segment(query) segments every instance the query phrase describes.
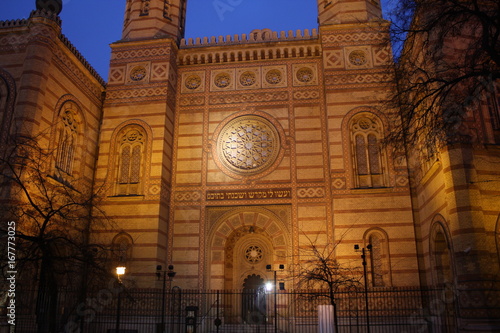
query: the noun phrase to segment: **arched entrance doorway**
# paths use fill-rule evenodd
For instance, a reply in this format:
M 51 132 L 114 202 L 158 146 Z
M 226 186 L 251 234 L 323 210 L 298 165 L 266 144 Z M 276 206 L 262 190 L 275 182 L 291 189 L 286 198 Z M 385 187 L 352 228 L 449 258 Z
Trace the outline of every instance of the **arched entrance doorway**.
M 266 309 L 265 286 L 265 280 L 259 275 L 254 274 L 248 275 L 244 282 L 242 296 L 242 313 L 241 315 L 244 321 L 249 324 L 265 324 Z
M 288 265 L 288 261 L 291 257 L 291 238 L 290 234 L 291 222 L 291 211 L 288 205 L 259 207 L 255 206 L 237 207 L 213 207 L 208 209 L 207 216 L 208 223 L 213 226 L 208 233 L 206 264 L 206 285 L 207 289 L 241 290 L 246 279 L 253 274 L 258 275 L 266 281 L 273 278 L 272 274 L 266 270 L 266 264 L 275 267 L 280 264 Z

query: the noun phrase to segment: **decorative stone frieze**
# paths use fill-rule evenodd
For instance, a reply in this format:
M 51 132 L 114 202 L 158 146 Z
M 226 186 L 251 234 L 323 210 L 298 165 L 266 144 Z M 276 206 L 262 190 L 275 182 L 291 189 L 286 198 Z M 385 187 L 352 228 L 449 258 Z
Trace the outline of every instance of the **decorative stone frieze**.
M 222 104 L 244 103 L 251 102 L 256 102 L 279 101 L 285 101 L 289 99 L 289 94 L 285 91 L 278 92 L 249 93 L 241 94 L 235 94 L 221 95 L 213 96 L 209 97 L 209 104 L 213 105 Z

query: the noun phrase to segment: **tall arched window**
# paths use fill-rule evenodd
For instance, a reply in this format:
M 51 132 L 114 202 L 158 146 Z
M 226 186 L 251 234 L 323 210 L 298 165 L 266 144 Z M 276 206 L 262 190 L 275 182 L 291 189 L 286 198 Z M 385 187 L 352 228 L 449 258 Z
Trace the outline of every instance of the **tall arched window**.
M 379 228 L 368 231 L 365 235 L 365 248 L 369 249 L 367 255 L 367 259 L 369 279 L 373 287 L 391 286 L 391 273 L 389 255 L 388 238 L 386 233 Z
M 386 182 L 384 174 L 385 170 L 385 160 L 384 153 L 380 144 L 380 139 L 383 134 L 382 122 L 377 117 L 370 113 L 363 113 L 353 118 L 350 125 L 352 149 L 354 162 L 355 186 L 359 188 L 382 187 L 386 186 Z
M 117 195 L 138 195 L 141 191 L 141 182 L 144 156 L 145 134 L 144 130 L 141 126 L 133 125 L 123 129 L 118 136 L 119 143 L 118 148 L 118 160 L 117 185 Z
M 69 175 L 71 175 L 73 171 L 78 134 L 78 113 L 76 105 L 73 102 L 69 101 L 63 104 L 60 115 L 60 123 L 58 133 L 56 164 L 57 169 Z
M 443 285 L 449 283 L 453 283 L 453 276 L 452 261 L 449 241 L 445 233 L 444 229 L 440 223 L 436 223 L 433 228 L 431 235 L 431 254 L 432 270 L 434 274 L 434 280 L 437 285 Z
M 126 264 L 132 257 L 133 239 L 129 234 L 122 232 L 114 237 L 112 244 L 112 249 L 113 259 L 114 263 L 119 264 Z
M 500 215 L 497 220 L 495 235 L 496 244 L 497 248 L 497 254 L 499 262 L 500 265 Z

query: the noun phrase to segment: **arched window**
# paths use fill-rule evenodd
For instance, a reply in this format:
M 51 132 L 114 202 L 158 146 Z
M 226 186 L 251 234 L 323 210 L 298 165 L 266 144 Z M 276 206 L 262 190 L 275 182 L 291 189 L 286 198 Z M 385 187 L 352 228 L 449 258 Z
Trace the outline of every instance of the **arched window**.
M 436 223 L 431 234 L 431 254 L 432 270 L 434 274 L 434 280 L 437 285 L 443 285 L 449 283 L 453 283 L 453 273 L 450 246 L 449 242 L 442 225 L 440 223 Z
M 499 262 L 500 265 L 500 215 L 497 220 L 496 226 L 495 237 L 497 249 L 497 253 Z
M 384 286 L 383 275 L 383 265 L 382 263 L 383 251 L 381 247 L 381 243 L 382 241 L 380 236 L 376 234 L 372 234 L 369 239 L 371 246 L 370 264 L 371 266 L 371 280 L 373 286 Z
M 112 248 L 113 262 L 116 264 L 126 264 L 132 257 L 133 239 L 129 234 L 122 232 L 114 237 L 112 244 Z
M 136 125 L 124 127 L 118 136 L 119 143 L 118 146 L 118 160 L 117 185 L 117 195 L 138 195 L 141 191 L 141 185 L 145 139 L 145 132 L 143 128 Z
M 352 119 L 350 127 L 352 148 L 354 162 L 355 186 L 359 188 L 382 187 L 386 186 L 386 181 L 384 173 L 385 169 L 385 160 L 384 153 L 380 144 L 380 139 L 383 134 L 382 122 L 377 117 L 370 113 L 362 113 Z
M 377 228 L 368 231 L 365 235 L 365 248 L 368 249 L 367 254 L 368 275 L 371 286 L 375 287 L 390 286 L 391 284 L 391 274 L 389 258 L 388 238 L 386 233 Z
M 10 132 L 11 124 L 14 112 L 14 102 L 16 98 L 16 86 L 15 81 L 11 75 L 6 71 L 0 68 L 0 142 L 6 142 Z
M 73 169 L 79 128 L 78 127 L 79 122 L 78 119 L 78 110 L 76 106 L 71 100 L 63 104 L 60 114 L 60 123 L 58 133 L 56 165 L 57 169 L 71 176 Z

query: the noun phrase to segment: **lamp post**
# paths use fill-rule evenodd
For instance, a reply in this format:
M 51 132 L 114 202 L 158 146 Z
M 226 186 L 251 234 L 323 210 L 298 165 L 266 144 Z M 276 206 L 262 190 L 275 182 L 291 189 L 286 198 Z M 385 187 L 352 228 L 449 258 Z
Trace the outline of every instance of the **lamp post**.
M 118 290 L 117 310 L 116 318 L 115 333 L 119 333 L 120 322 L 121 294 L 122 290 L 121 289 L 122 283 L 121 276 L 125 274 L 126 269 L 127 268 L 123 266 L 120 266 L 116 267 L 116 273 L 120 287 L 119 292 Z
M 362 257 L 362 262 L 364 274 L 364 278 L 365 300 L 366 321 L 367 325 L 367 333 L 370 333 L 369 310 L 368 290 L 367 271 L 366 251 L 367 250 L 371 252 L 372 245 L 368 244 L 365 250 L 365 248 L 359 249 L 359 245 L 358 244 L 354 245 L 354 247 L 355 252 L 362 252 L 361 259 Z
M 169 265 L 168 267 L 168 271 L 163 271 L 162 269 L 162 265 L 157 265 L 156 270 L 156 274 L 159 281 L 161 277 L 163 274 L 162 291 L 162 298 L 161 319 L 161 326 L 160 333 L 165 333 L 165 309 L 166 287 L 166 277 L 168 276 L 170 282 L 172 281 L 176 274 L 176 273 L 177 272 L 173 271 L 174 267 L 173 265 Z
M 275 333 L 279 332 L 278 331 L 278 326 L 277 305 L 277 292 L 278 288 L 277 283 L 277 272 L 276 270 L 272 270 L 272 265 L 267 264 L 269 265 L 266 265 L 266 269 L 273 272 L 274 278 L 274 283 L 272 287 L 268 284 L 266 286 L 267 291 L 270 291 L 273 287 L 274 289 L 274 314 L 275 312 L 274 329 Z M 281 265 L 280 263 L 279 268 L 282 272 L 283 271 L 285 267 L 282 263 Z M 283 288 L 284 290 L 284 285 Z

